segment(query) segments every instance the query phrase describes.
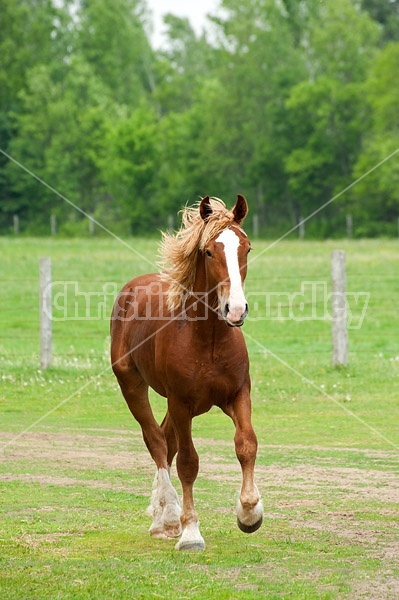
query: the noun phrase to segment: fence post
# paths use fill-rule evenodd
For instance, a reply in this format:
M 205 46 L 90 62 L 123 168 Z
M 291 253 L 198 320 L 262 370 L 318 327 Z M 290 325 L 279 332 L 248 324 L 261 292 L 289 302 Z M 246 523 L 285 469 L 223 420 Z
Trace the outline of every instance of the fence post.
M 50 223 L 51 235 L 54 236 L 56 235 L 56 215 L 52 214 L 51 213 L 50 219 Z
M 346 366 L 348 359 L 348 343 L 347 320 L 346 280 L 345 263 L 345 252 L 341 250 L 333 250 L 331 256 L 331 271 L 332 293 L 331 299 L 332 307 L 332 343 L 333 347 L 332 352 L 332 363 L 334 366 L 341 365 Z
M 39 267 L 39 279 L 40 315 L 40 365 L 42 369 L 46 369 L 51 365 L 52 357 L 52 321 L 51 288 L 51 259 L 47 257 L 43 258 L 40 258 Z
M 305 235 L 305 224 L 304 220 L 302 216 L 301 217 L 300 215 L 298 224 L 299 230 L 299 237 L 301 240 L 304 239 Z
M 95 227 L 95 223 L 92 217 L 93 216 L 88 215 L 88 221 L 89 233 L 90 235 L 94 235 Z
M 254 238 L 258 238 L 259 236 L 259 217 L 257 213 L 256 212 L 253 216 L 253 236 Z
M 174 227 L 174 219 L 173 215 L 168 215 L 168 231 L 171 232 L 173 231 Z
M 17 215 L 13 215 L 13 226 L 14 234 L 18 235 L 19 233 L 19 216 Z
M 353 220 L 352 215 L 348 214 L 346 217 L 346 224 L 347 236 L 350 240 L 352 238 L 353 234 Z

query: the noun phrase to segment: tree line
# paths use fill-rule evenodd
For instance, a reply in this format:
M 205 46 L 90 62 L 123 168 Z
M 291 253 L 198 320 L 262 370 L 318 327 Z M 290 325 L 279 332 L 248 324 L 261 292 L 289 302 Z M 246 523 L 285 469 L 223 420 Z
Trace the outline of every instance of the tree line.
M 209 17 L 209 30 L 197 36 L 188 20 L 170 14 L 166 16 L 167 42 L 159 51 L 151 47 L 148 34 L 152 21 L 145 0 L 63 0 L 0 0 L 0 148 L 89 214 L 119 234 L 143 234 L 165 226 L 168 216 L 175 213 L 186 203 L 208 194 L 233 202 L 237 192 L 247 195 L 252 213 L 257 213 L 261 229 L 274 233 L 296 224 L 360 178 L 359 182 L 334 200 L 309 225 L 310 232 L 321 237 L 343 234 L 346 214 L 352 214 L 355 235 L 397 234 L 399 211 L 399 154 L 390 157 L 398 145 L 399 0 L 220 0 L 221 12 Z M 0 233 L 10 232 L 13 215 L 19 215 L 22 230 L 35 235 L 48 231 L 49 214 L 55 214 L 62 232 L 75 235 L 87 231 L 82 215 L 11 160 L 0 153 Z M 384 163 L 363 178 L 364 174 L 385 159 Z

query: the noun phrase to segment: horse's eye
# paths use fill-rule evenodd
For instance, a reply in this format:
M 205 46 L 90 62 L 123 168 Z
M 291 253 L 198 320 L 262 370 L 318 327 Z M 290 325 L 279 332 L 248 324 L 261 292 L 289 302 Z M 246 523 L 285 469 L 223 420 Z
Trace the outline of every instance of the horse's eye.
M 212 254 L 209 249 L 206 249 L 205 252 L 208 257 L 212 257 Z
M 252 247 L 249 247 L 247 253 L 248 255 L 249 253 L 252 249 Z

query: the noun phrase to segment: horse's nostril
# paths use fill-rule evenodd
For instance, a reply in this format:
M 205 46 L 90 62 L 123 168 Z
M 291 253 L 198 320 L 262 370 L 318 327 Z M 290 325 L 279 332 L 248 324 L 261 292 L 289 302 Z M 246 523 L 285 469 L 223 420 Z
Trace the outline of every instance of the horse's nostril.
M 230 309 L 229 303 L 226 303 L 225 308 L 225 314 L 227 315 L 229 313 Z

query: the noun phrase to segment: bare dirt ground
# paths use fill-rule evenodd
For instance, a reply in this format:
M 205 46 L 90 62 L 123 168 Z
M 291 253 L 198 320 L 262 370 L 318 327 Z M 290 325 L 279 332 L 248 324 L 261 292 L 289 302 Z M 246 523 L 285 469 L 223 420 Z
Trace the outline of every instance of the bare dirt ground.
M 351 598 L 377 600 L 397 600 L 399 596 L 399 580 L 392 571 L 399 561 L 399 476 L 390 469 L 384 470 L 381 465 L 399 461 L 392 452 L 357 450 L 370 459 L 370 465 L 375 465 L 373 461 L 378 460 L 379 468 L 364 468 L 337 466 L 333 464 L 315 464 L 315 458 L 299 464 L 287 466 L 275 464 L 257 466 L 256 473 L 258 486 L 262 492 L 266 519 L 283 520 L 295 531 L 326 532 L 345 542 L 364 546 L 365 555 L 380 560 L 383 566 L 377 579 L 356 582 Z M 81 486 L 106 490 L 125 491 L 150 496 L 154 468 L 139 432 L 95 430 L 83 433 L 65 429 L 63 432 L 29 432 L 13 441 L 12 433 L 0 433 L 0 446 L 9 443 L 0 454 L 0 482 L 19 481 L 44 485 Z M 239 490 L 241 478 L 238 464 L 231 443 L 208 440 L 195 440 L 200 456 L 200 476 L 211 485 L 228 483 L 235 492 Z M 96 470 L 132 472 L 132 483 L 116 480 L 101 473 L 96 479 Z M 223 448 L 231 447 L 231 460 L 215 454 L 209 449 L 216 446 Z M 138 472 L 146 476 L 139 481 L 148 480 L 148 487 L 133 485 L 134 474 Z M 289 447 L 290 451 L 297 449 L 298 456 L 309 447 Z M 351 448 L 333 449 L 343 454 L 353 452 Z M 222 506 L 222 511 L 233 511 L 233 506 Z M 382 519 L 376 519 L 376 503 Z M 267 455 L 267 446 L 262 449 Z M 316 455 L 319 449 L 313 448 Z M 87 476 L 88 470 L 93 476 Z

